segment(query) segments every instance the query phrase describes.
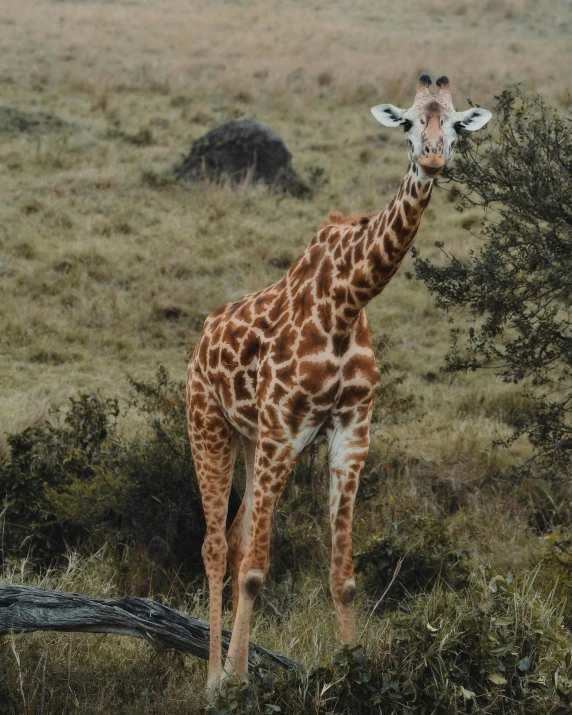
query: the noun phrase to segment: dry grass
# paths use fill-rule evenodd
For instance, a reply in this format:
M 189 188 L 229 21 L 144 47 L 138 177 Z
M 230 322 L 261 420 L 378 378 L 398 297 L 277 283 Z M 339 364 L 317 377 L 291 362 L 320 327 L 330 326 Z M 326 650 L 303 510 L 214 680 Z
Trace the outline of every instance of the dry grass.
M 562 606 L 553 596 L 545 597 L 536 589 L 537 572 L 521 573 L 510 596 L 495 598 L 493 581 L 503 587 L 511 577 L 506 571 L 489 571 L 478 564 L 469 578 L 468 587 L 458 592 L 437 584 L 431 590 L 409 600 L 408 610 L 380 616 L 372 613 L 372 603 L 362 598 L 357 605 L 357 627 L 361 646 L 368 659 L 368 667 L 382 673 L 388 669 L 397 682 L 409 674 L 414 682 L 424 682 L 455 703 L 459 680 L 451 681 L 446 675 L 455 668 L 455 661 L 466 657 L 468 648 L 474 663 L 485 663 L 493 670 L 512 658 L 486 656 L 493 645 L 510 641 L 510 651 L 519 658 L 527 655 L 534 660 L 535 671 L 547 685 L 559 676 L 563 690 L 569 687 L 569 669 L 563 661 L 572 641 L 562 619 Z M 54 633 L 47 632 L 6 637 L 0 643 L 3 666 L 0 681 L 6 712 L 33 715 L 44 713 L 91 713 L 113 712 L 129 715 L 144 713 L 190 714 L 204 711 L 205 664 L 189 656 L 150 647 L 138 639 L 105 635 Z M 334 614 L 323 579 L 305 578 L 281 618 L 261 609 L 255 615 L 252 640 L 296 659 L 305 674 L 321 666 L 331 667 L 331 654 L 339 649 Z M 25 562 L 7 569 L 0 576 L 1 583 L 24 583 L 61 590 L 77 589 L 90 596 L 113 598 L 120 594 L 114 575 L 119 570 L 104 551 L 86 560 L 71 553 L 67 569 L 39 574 Z M 208 610 L 204 591 L 183 600 L 161 599 L 171 606 L 204 618 Z M 282 691 L 282 713 L 302 712 L 296 704 L 305 686 L 303 680 Z M 325 700 L 309 697 L 303 712 L 321 713 L 350 712 L 337 706 L 331 695 Z M 559 701 L 548 689 L 546 702 L 540 692 L 537 707 L 526 712 L 548 712 L 548 705 Z M 323 671 L 322 695 L 336 684 L 331 675 Z M 431 672 L 428 662 L 436 649 L 442 672 Z M 523 712 L 512 701 L 503 712 Z M 495 628 L 495 617 L 510 629 L 506 632 Z M 236 712 L 270 712 L 262 706 Z M 435 643 L 428 639 L 427 629 L 437 634 Z M 407 630 L 411 630 L 411 642 L 403 643 Z
M 79 389 L 123 393 L 126 373 L 149 376 L 159 361 L 179 375 L 205 315 L 220 304 L 274 281 L 304 246 L 329 209 L 370 211 L 383 205 L 397 185 L 406 163 L 402 137 L 376 127 L 367 108 L 376 101 L 409 102 L 419 70 L 451 73 L 460 109 L 466 96 L 490 106 L 493 95 L 516 80 L 556 101 L 568 95 L 568 4 L 559 1 L 544 9 L 531 2 L 455 3 L 447 0 L 401 3 L 304 4 L 207 2 L 38 2 L 32 6 L 7 0 L 0 11 L 0 25 L 5 28 L 1 74 L 2 102 L 27 112 L 49 112 L 71 123 L 58 128 L 47 124 L 23 133 L 8 122 L 0 123 L 0 199 L 2 203 L 1 365 L 0 425 L 9 431 L 42 417 L 51 403 L 61 403 Z M 273 197 L 250 186 L 233 193 L 224 188 L 165 185 L 165 171 L 183 155 L 191 141 L 210 127 L 234 117 L 252 117 L 279 131 L 292 151 L 296 167 L 307 177 L 320 168 L 328 179 L 311 203 Z M 451 423 L 454 397 L 464 389 L 444 383 L 429 385 L 421 375 L 438 369 L 449 327 L 420 286 L 406 282 L 404 269 L 369 310 L 373 329 L 391 333 L 396 341 L 394 363 L 409 373 L 411 386 L 440 422 Z M 471 243 L 451 205 L 438 194 L 425 217 L 418 244 L 428 253 L 435 239 L 444 239 L 458 251 Z
M 127 394 L 126 374 L 148 379 L 162 362 L 174 378 L 183 377 L 187 357 L 208 311 L 277 280 L 331 210 L 368 212 L 385 205 L 398 185 L 407 163 L 403 135 L 378 127 L 368 110 L 376 102 L 410 103 L 419 71 L 450 74 L 458 109 L 466 108 L 466 98 L 491 108 L 494 96 L 515 81 L 542 93 L 548 101 L 569 107 L 572 11 L 565 0 L 540 5 L 532 0 L 365 2 L 320 2 L 147 0 L 104 2 L 4 0 L 0 12 L 2 43 L 0 133 L 0 432 L 14 431 L 43 418 L 51 404 L 61 404 L 79 391 L 99 390 L 114 397 Z M 482 497 L 479 490 L 488 475 L 526 452 L 526 444 L 516 444 L 514 455 L 491 450 L 491 440 L 507 433 L 506 412 L 519 398 L 491 375 L 446 378 L 438 374 L 451 325 L 434 307 L 423 286 L 406 280 L 410 257 L 388 288 L 367 310 L 374 333 L 389 333 L 394 342 L 390 358 L 397 371 L 407 373 L 405 391 L 415 395 L 416 404 L 405 420 L 384 424 L 375 443 L 380 464 L 396 457 L 399 467 L 388 473 L 386 511 L 391 497 L 404 509 L 439 511 L 439 489 L 462 490 L 464 506 L 448 525 L 459 541 L 503 569 L 535 561 L 538 548 L 516 503 Z M 129 703 L 122 712 L 161 712 L 158 700 L 150 710 L 144 693 L 164 689 L 167 712 L 186 712 L 205 676 L 202 665 L 173 660 L 159 672 L 147 646 L 112 637 L 31 636 L 26 675 L 35 684 L 43 671 L 80 682 L 94 662 L 110 665 L 91 680 L 86 699 L 98 713 L 96 692 L 116 670 L 117 700 Z M 185 186 L 171 182 L 169 170 L 204 131 L 233 118 L 251 118 L 271 127 L 284 139 L 302 176 L 319 183 L 312 201 L 273 196 L 256 187 Z M 279 629 L 258 618 L 254 637 L 313 666 L 336 643 L 331 609 L 321 580 L 307 587 L 304 599 Z M 443 240 L 456 255 L 465 255 L 474 242 L 444 191 L 436 191 L 416 241 L 423 254 L 437 256 L 434 241 Z M 66 582 L 49 583 L 95 594 L 114 594 L 112 563 L 94 585 L 73 567 Z M 375 514 L 369 511 L 356 527 L 360 539 L 375 529 Z M 2 105 L 19 109 L 29 125 L 24 128 Z M 311 606 L 318 615 L 310 630 L 305 620 Z

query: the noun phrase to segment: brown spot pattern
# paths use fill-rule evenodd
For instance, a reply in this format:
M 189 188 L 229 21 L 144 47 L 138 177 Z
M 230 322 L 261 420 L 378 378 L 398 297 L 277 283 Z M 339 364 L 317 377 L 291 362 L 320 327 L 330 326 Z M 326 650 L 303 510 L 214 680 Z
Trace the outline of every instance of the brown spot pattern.
M 256 597 L 267 574 L 273 511 L 298 454 L 315 439 L 326 439 L 330 456 L 332 545 L 331 589 L 343 639 L 350 643 L 353 631 L 351 609 L 354 593 L 351 528 L 355 496 L 369 445 L 369 424 L 373 394 L 378 375 L 364 306 L 383 289 L 398 268 L 413 238 L 431 194 L 431 183 L 419 181 L 415 167 L 411 166 L 394 198 L 383 212 L 360 217 L 331 213 L 301 257 L 278 283 L 217 310 L 206 319 L 198 345 L 189 364 L 187 383 L 187 407 L 189 434 L 207 525 L 203 555 L 211 592 L 211 636 L 209 674 L 220 659 L 222 588 L 228 548 L 235 618 L 241 618 L 241 606 Z M 250 453 L 251 498 L 248 506 L 244 502 L 226 539 L 224 528 L 236 449 L 240 438 Z M 243 670 L 246 666 L 245 645 L 231 641 L 230 650 Z

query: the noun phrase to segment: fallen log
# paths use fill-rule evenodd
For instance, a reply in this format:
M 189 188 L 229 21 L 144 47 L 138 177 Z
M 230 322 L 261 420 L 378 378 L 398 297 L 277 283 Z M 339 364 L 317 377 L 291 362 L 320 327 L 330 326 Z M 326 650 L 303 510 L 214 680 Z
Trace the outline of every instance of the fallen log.
M 203 659 L 209 659 L 209 623 L 167 607 L 152 600 L 130 597 L 115 599 L 95 599 L 78 594 L 20 585 L 0 585 L 0 635 L 41 631 L 54 631 L 115 634 L 141 638 L 153 644 L 189 653 Z M 288 657 L 274 653 L 257 645 L 249 644 L 249 665 L 253 667 L 261 664 L 267 667 L 277 666 L 287 670 L 296 669 L 299 665 Z M 223 649 L 227 650 L 230 640 L 231 632 L 223 629 Z

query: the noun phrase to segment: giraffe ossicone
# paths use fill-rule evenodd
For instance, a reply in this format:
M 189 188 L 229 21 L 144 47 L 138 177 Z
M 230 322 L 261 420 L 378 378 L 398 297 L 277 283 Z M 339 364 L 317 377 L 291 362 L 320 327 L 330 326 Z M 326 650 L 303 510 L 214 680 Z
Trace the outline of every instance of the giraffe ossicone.
M 453 107 L 448 77 L 437 79 L 438 93 L 431 93 L 429 74 L 420 76 L 413 106 L 405 111 L 387 103 L 372 108 L 373 115 L 385 126 L 400 126 L 406 131 L 409 167 L 395 197 L 380 212 L 363 216 L 347 216 L 332 212 L 304 251 L 279 282 L 210 313 L 187 370 L 187 406 L 189 433 L 206 521 L 206 534 L 202 552 L 210 590 L 210 650 L 207 688 L 212 692 L 226 677 L 246 674 L 248 665 L 248 639 L 253 603 L 267 576 L 274 510 L 297 457 L 315 441 L 327 444 L 330 475 L 330 516 L 332 535 L 330 586 L 343 644 L 355 643 L 354 601 L 355 585 L 352 561 L 352 519 L 356 492 L 369 447 L 369 426 L 378 374 L 364 308 L 384 288 L 396 272 L 412 242 L 431 195 L 433 180 L 451 157 L 458 131 L 479 129 L 489 121 L 491 113 L 477 107 L 458 113 Z M 229 532 L 225 533 L 226 514 L 238 442 L 243 443 L 247 477 L 243 501 Z M 233 597 L 233 632 L 224 668 L 222 664 L 222 588 L 228 557 Z

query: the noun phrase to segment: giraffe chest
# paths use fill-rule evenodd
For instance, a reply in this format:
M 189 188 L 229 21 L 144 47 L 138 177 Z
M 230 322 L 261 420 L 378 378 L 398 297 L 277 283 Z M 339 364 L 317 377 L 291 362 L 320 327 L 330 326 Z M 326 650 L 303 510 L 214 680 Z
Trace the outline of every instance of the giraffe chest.
M 248 331 L 239 342 L 235 341 L 232 327 L 228 326 L 217 342 L 211 341 L 209 349 L 203 351 L 205 359 L 202 365 L 217 399 L 227 418 L 236 429 L 249 438 L 255 438 L 261 413 L 276 413 L 285 417 L 285 431 L 298 432 L 302 421 L 321 422 L 334 403 L 341 383 L 340 361 L 327 353 L 328 338 L 308 341 L 309 330 L 305 330 L 303 335 L 287 328 L 275 334 L 265 334 L 261 331 Z

